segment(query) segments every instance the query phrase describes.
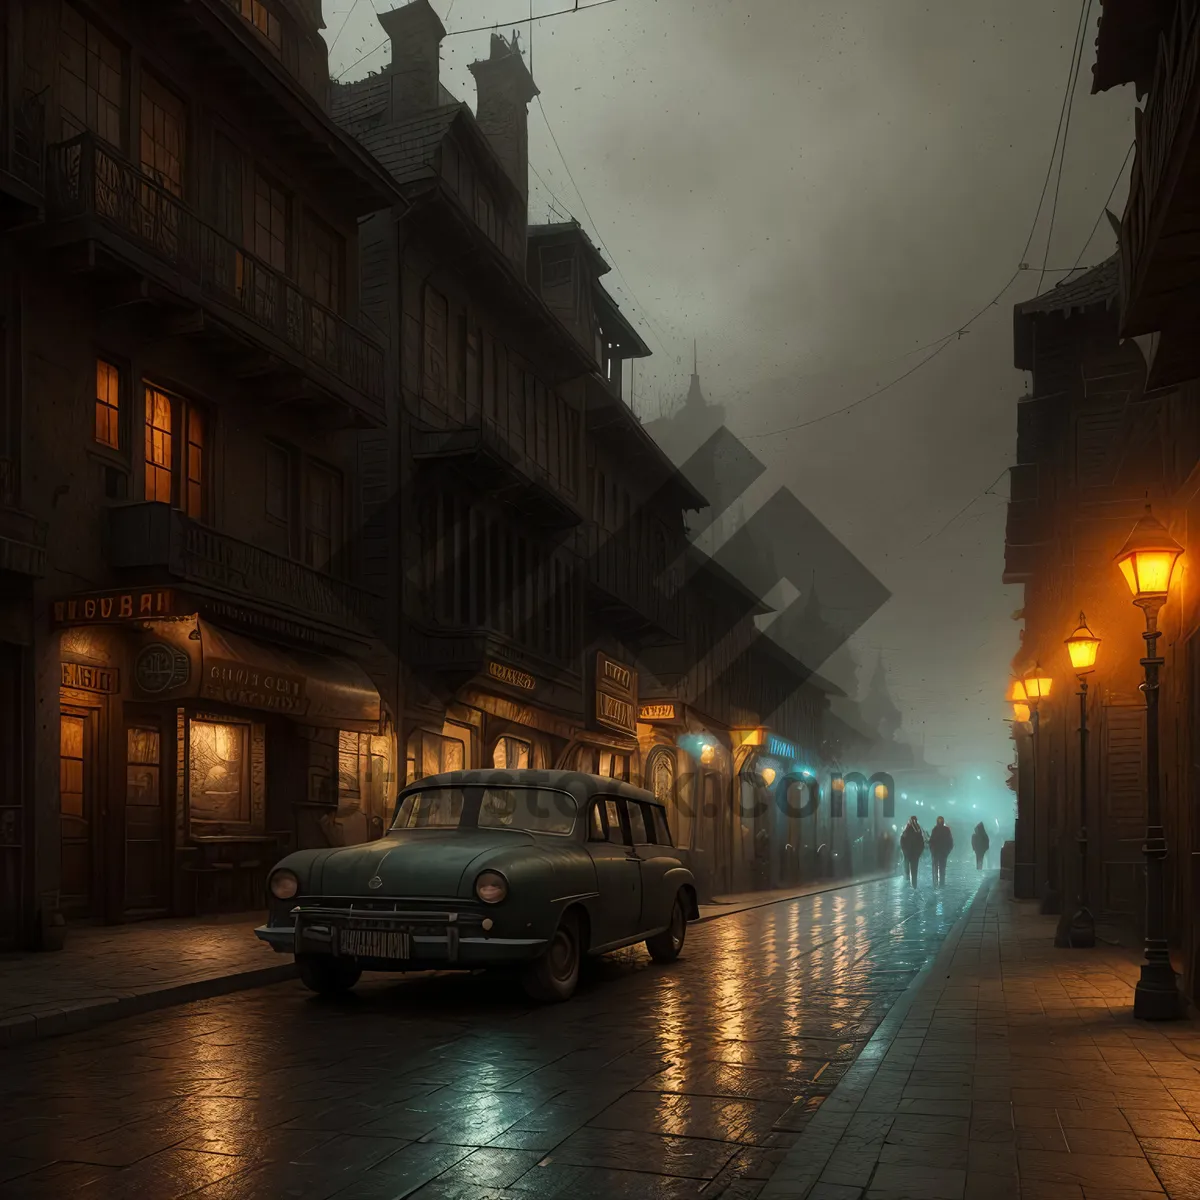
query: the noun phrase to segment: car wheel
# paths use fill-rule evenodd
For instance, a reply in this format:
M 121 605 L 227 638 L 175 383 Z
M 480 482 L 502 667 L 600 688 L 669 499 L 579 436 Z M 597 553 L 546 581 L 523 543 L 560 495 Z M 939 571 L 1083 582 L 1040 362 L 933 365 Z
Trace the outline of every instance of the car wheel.
M 353 988 L 361 977 L 361 969 L 353 962 L 326 955 L 304 955 L 297 958 L 296 962 L 301 981 L 312 991 L 322 995 L 333 995 L 345 993 Z
M 525 990 L 531 998 L 544 1002 L 560 1002 L 569 999 L 575 992 L 579 978 L 582 953 L 579 921 L 575 914 L 568 912 L 562 918 L 545 952 L 525 969 L 523 980 Z
M 666 964 L 676 961 L 682 951 L 686 937 L 687 921 L 687 913 L 684 894 L 680 891 L 675 899 L 668 928 L 646 940 L 647 949 L 654 962 Z

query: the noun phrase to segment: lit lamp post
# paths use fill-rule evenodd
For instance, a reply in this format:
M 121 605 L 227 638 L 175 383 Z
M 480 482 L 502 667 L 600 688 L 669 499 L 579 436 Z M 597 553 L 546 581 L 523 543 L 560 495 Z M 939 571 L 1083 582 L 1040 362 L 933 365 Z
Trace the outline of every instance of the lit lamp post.
M 1036 784 L 1038 772 L 1038 738 L 1040 723 L 1039 705 L 1042 700 L 1049 698 L 1053 682 L 1051 678 L 1043 674 L 1039 665 L 1035 664 L 1031 671 L 1026 674 L 1023 680 L 1027 701 L 1031 711 L 1034 794 L 1036 809 Z M 1060 912 L 1061 898 L 1056 884 L 1053 857 L 1055 849 L 1052 841 L 1051 814 L 1047 811 L 1047 834 L 1046 861 L 1047 874 L 1046 889 L 1040 909 L 1045 915 Z
M 1077 839 L 1080 853 L 1080 878 L 1076 911 L 1069 921 L 1060 921 L 1054 944 L 1060 947 L 1089 948 L 1095 945 L 1094 919 L 1089 907 L 1088 886 L 1087 813 L 1087 704 L 1088 685 L 1087 676 L 1094 669 L 1100 642 L 1087 625 L 1085 617 L 1081 611 L 1078 626 L 1066 642 L 1071 664 L 1079 682 L 1080 717 L 1079 814 L 1080 829 Z
M 1036 802 L 1036 768 L 1028 773 L 1031 783 L 1030 796 L 1024 798 L 1018 788 L 1018 809 L 1014 832 L 1014 864 L 1013 893 L 1015 898 L 1028 899 L 1036 894 L 1035 876 L 1036 868 L 1035 840 Z M 1013 708 L 1014 732 L 1029 726 L 1032 735 L 1031 710 L 1023 680 L 1014 677 L 1006 695 Z
M 1149 505 L 1115 560 L 1133 594 L 1134 603 L 1144 611 L 1146 656 L 1140 660 L 1146 677 L 1141 687 L 1146 703 L 1147 825 L 1144 849 L 1146 865 L 1145 959 L 1135 993 L 1134 1017 L 1156 1021 L 1181 1018 L 1182 1007 L 1165 934 L 1165 882 L 1163 866 L 1168 850 L 1162 825 L 1159 780 L 1159 669 L 1164 660 L 1157 656 L 1157 615 L 1167 598 L 1174 568 L 1183 548 L 1151 514 Z

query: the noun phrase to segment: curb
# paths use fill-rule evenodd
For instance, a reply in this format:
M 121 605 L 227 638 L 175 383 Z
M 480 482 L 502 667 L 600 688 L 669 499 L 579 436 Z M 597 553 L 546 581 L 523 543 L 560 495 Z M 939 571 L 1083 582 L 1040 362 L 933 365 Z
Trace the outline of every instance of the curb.
M 730 905 L 728 911 L 712 913 L 689 922 L 693 925 L 727 917 L 769 906 L 821 894 L 843 890 L 852 887 L 896 877 L 896 872 L 880 872 L 866 875 L 827 886 L 801 891 L 752 904 L 740 905 Z M 700 905 L 700 907 L 723 907 L 718 905 Z
M 200 980 L 156 991 L 98 1001 L 72 1009 L 16 1017 L 0 1022 L 0 1049 L 80 1031 L 113 1021 L 157 1010 L 270 985 L 296 977 L 294 961 L 268 967 Z
M 980 905 L 985 906 L 998 881 L 993 878 L 981 886 L 965 906 L 935 955 L 918 973 L 885 1016 L 862 1051 L 832 1092 L 821 1105 L 759 1194 L 759 1200 L 802 1200 L 819 1181 L 865 1097 L 867 1091 L 910 1010 L 930 979 L 951 960 L 966 927 Z
M 279 965 L 200 980 L 165 989 L 112 999 L 101 1000 L 71 1009 L 21 1016 L 0 1021 L 0 1049 L 85 1030 L 113 1021 L 215 997 L 259 988 L 296 978 L 294 960 Z M 730 906 L 729 911 L 712 913 L 691 923 L 696 924 L 729 917 L 745 912 L 810 896 L 849 888 L 891 877 L 891 873 L 880 873 L 852 880 L 744 906 Z

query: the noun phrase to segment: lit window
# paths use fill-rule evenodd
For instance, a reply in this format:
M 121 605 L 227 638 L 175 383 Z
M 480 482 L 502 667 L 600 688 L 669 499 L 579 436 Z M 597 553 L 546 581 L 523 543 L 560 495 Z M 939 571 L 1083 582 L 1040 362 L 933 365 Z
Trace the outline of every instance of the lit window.
M 272 47 L 277 53 L 282 47 L 282 38 L 280 21 L 262 0 L 240 0 L 240 13 Z
M 187 412 L 187 450 L 185 511 L 191 518 L 202 519 L 205 515 L 205 460 L 206 454 L 205 423 L 203 414 L 199 409 L 189 406 Z
M 146 387 L 145 476 L 145 500 L 169 504 L 172 502 L 172 405 L 170 397 L 153 387 Z
M 95 417 L 95 439 L 97 443 L 116 450 L 120 448 L 119 424 L 120 412 L 120 373 L 117 367 L 98 358 L 97 366 Z
M 357 732 L 339 731 L 339 752 L 338 785 L 340 795 L 349 798 L 358 798 L 361 790 L 360 736 Z
M 530 743 L 511 737 L 501 737 L 495 747 L 493 757 L 493 764 L 496 769 L 505 770 L 523 770 L 529 768 L 531 747 Z
M 210 825 L 248 825 L 251 818 L 248 759 L 248 726 L 240 723 L 223 723 L 194 719 L 189 724 L 188 796 L 190 815 L 193 824 Z

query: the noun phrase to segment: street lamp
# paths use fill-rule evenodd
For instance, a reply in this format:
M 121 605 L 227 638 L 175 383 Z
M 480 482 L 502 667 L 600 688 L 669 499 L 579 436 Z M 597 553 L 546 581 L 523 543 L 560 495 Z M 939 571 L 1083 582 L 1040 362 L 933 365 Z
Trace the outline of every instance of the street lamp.
M 1069 922 L 1060 921 L 1055 940 L 1056 946 L 1086 948 L 1095 947 L 1095 924 L 1089 907 L 1088 886 L 1087 810 L 1087 675 L 1094 670 L 1100 641 L 1087 625 L 1085 617 L 1081 611 L 1077 628 L 1065 642 L 1071 662 L 1079 683 L 1080 716 L 1079 819 L 1080 880 L 1076 912 Z
M 1179 1019 L 1183 1013 L 1165 934 L 1165 882 L 1163 866 L 1168 851 L 1161 819 L 1159 780 L 1159 670 L 1164 660 L 1157 656 L 1157 615 L 1167 598 L 1175 565 L 1184 549 L 1151 514 L 1149 504 L 1115 559 L 1132 593 L 1134 604 L 1144 610 L 1146 627 L 1143 634 L 1147 655 L 1140 660 L 1146 676 L 1141 688 L 1145 696 L 1146 710 L 1147 827 L 1144 849 L 1146 860 L 1146 909 L 1145 958 L 1135 992 L 1134 1017 L 1155 1020 Z
M 1033 797 L 1035 814 L 1037 810 L 1036 792 L 1039 761 L 1038 747 L 1039 743 L 1040 716 L 1039 707 L 1041 701 L 1050 697 L 1053 682 L 1052 678 L 1044 674 L 1037 663 L 1021 680 L 1031 712 Z M 1056 914 L 1061 911 L 1061 897 L 1057 886 L 1056 847 L 1051 839 L 1051 844 L 1047 846 L 1046 860 L 1047 878 L 1040 912 L 1044 914 Z M 1053 836 L 1050 818 L 1052 814 L 1047 812 L 1047 834 Z

